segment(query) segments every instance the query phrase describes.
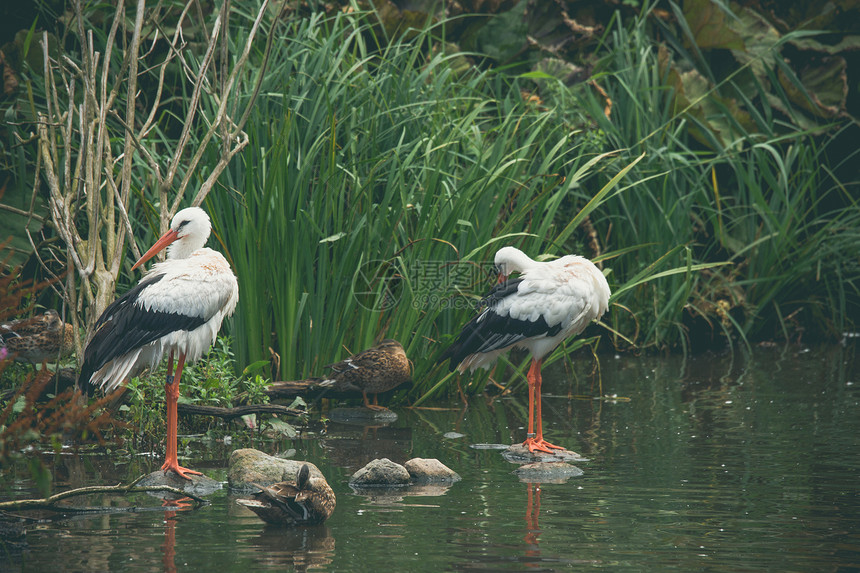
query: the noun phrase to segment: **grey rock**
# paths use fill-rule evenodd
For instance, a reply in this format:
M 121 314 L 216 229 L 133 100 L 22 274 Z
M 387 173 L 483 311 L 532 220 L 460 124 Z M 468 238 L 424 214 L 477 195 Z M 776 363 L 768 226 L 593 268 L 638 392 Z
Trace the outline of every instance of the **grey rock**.
M 255 484 L 266 486 L 285 481 L 295 481 L 298 472 L 305 463 L 309 466 L 311 476 L 325 479 L 321 471 L 311 462 L 274 457 L 252 448 L 233 450 L 228 463 L 228 483 L 231 490 L 244 492 L 259 491 Z
M 443 464 L 437 459 L 414 458 L 404 463 L 404 465 L 410 476 L 412 482 L 421 484 L 445 482 L 452 483 L 461 480 L 461 477 L 455 472 Z
M 350 477 L 349 485 L 361 488 L 372 487 L 396 487 L 408 485 L 410 482 L 410 474 L 404 466 L 393 462 L 386 458 L 373 460 Z
M 150 486 L 169 486 L 197 496 L 204 497 L 222 488 L 221 483 L 204 475 L 189 475 L 190 479 L 186 479 L 171 471 L 156 470 L 140 480 L 136 485 L 145 487 Z M 174 500 L 182 497 L 172 493 L 154 491 L 147 494 L 161 499 L 170 500 Z
M 565 483 L 569 478 L 581 476 L 584 472 L 578 467 L 562 462 L 554 461 L 556 462 L 537 462 L 523 465 L 513 472 L 516 474 L 521 481 L 529 483 Z
M 526 447 L 521 444 L 514 444 L 507 448 L 502 455 L 509 462 L 521 464 L 527 464 L 537 462 L 581 462 L 590 461 L 575 452 L 567 450 L 553 450 L 553 453 L 535 452 L 530 452 Z

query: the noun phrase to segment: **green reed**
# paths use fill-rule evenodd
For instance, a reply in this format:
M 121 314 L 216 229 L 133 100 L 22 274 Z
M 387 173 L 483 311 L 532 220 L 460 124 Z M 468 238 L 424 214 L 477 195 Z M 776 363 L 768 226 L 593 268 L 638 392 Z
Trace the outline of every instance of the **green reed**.
M 207 206 L 240 281 L 240 305 L 232 328 L 238 365 L 279 357 L 279 378 L 294 379 L 324 373 L 324 366 L 386 337 L 400 339 L 415 364 L 413 397 L 425 398 L 452 387 L 452 377 L 433 362 L 474 311 L 473 306 L 492 282 L 490 262 L 497 247 L 512 243 L 533 255 L 594 254 L 580 224 L 591 222 L 603 251 L 600 256 L 614 293 L 604 330 L 618 347 L 687 348 L 696 328 L 742 340 L 788 334 L 802 307 L 837 329 L 849 324 L 857 302 L 857 270 L 838 255 L 856 236 L 857 206 L 826 167 L 823 150 L 810 144 L 809 133 L 784 129 L 759 136 L 733 122 L 735 145 L 700 140 L 707 127 L 689 109 L 679 108 L 641 23 L 617 30 L 607 38 L 607 55 L 597 79 L 613 103 L 611 117 L 604 116 L 605 100 L 589 89 L 571 89 L 552 79 L 538 80 L 543 106 L 523 101 L 519 90 L 534 87 L 530 79 L 516 80 L 492 71 L 463 67 L 463 54 L 445 53 L 434 25 L 394 38 L 380 38 L 366 13 L 317 16 L 287 24 L 275 46 L 258 101 L 247 125 L 251 144 L 222 178 L 223 189 L 209 196 Z M 567 344 L 567 351 L 598 342 L 594 334 Z M 479 392 L 488 379 L 478 376 L 465 389 Z
M 645 157 L 630 171 L 638 186 L 607 203 L 597 214 L 595 226 L 612 227 L 609 248 L 634 247 L 633 255 L 613 260 L 613 270 L 628 279 L 649 263 L 669 256 L 678 267 L 727 262 L 731 264 L 661 277 L 629 292 L 623 303 L 633 312 L 616 314 L 615 328 L 628 334 L 640 329 L 637 346 L 684 347 L 703 330 L 747 342 L 764 338 L 796 339 L 805 329 L 836 339 L 860 318 L 860 244 L 857 240 L 860 206 L 850 190 L 858 181 L 839 181 L 840 164 L 830 164 L 829 156 L 837 155 L 816 134 L 779 119 L 779 113 L 770 107 L 771 95 L 762 92 L 746 98 L 754 122 L 738 122 L 734 111 L 721 103 L 718 91 L 741 95 L 744 91 L 729 79 L 709 90 L 710 115 L 703 116 L 689 106 L 681 106 L 659 56 L 657 44 L 647 35 L 644 20 L 625 27 L 619 24 L 607 39 L 607 54 L 596 77 L 613 105 L 609 119 L 604 113 L 606 100 L 590 89 L 570 90 L 552 82 L 544 86 L 572 125 L 591 125 L 591 141 L 598 150 L 619 150 L 622 163 L 644 152 Z M 613 174 L 596 171 L 596 181 L 606 181 Z M 857 160 L 855 149 L 841 163 Z M 723 130 L 718 138 L 712 134 L 716 125 Z
M 313 18 L 293 25 L 280 46 L 247 129 L 252 143 L 222 180 L 227 190 L 209 196 L 208 205 L 240 281 L 240 302 L 233 330 L 239 364 L 269 358 L 269 347 L 280 357 L 280 377 L 290 379 L 322 374 L 325 365 L 388 336 L 402 341 L 414 363 L 419 392 L 437 383 L 433 360 L 472 311 L 472 305 L 490 283 L 492 269 L 486 265 L 498 247 L 514 243 L 532 254 L 574 251 L 578 224 L 561 214 L 580 211 L 580 220 L 610 196 L 621 176 L 597 190 L 581 189 L 580 180 L 606 157 L 586 157 L 579 148 L 579 137 L 550 113 L 525 104 L 507 80 L 493 73 L 474 71 L 457 75 L 452 65 L 459 57 L 430 49 L 436 28 L 428 27 L 407 40 L 377 42 L 366 19 L 361 14 Z M 626 168 L 615 161 L 616 174 Z

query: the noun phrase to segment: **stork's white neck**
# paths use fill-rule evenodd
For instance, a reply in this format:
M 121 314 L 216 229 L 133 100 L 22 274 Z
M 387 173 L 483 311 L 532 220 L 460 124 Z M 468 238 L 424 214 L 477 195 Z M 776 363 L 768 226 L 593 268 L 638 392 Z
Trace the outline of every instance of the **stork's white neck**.
M 185 259 L 191 257 L 194 252 L 204 247 L 207 239 L 205 238 L 201 239 L 198 237 L 194 237 L 188 235 L 182 237 L 167 247 L 167 259 Z
M 537 264 L 533 259 L 515 247 L 507 246 L 499 250 L 495 255 L 494 262 L 500 273 L 507 276 L 514 272 L 521 273 Z

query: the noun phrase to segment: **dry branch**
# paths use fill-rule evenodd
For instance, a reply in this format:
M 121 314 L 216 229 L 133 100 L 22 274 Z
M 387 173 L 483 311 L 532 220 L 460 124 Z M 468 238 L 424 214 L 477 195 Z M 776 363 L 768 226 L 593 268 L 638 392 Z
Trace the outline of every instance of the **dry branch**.
M 136 0 L 132 18 L 124 0 L 117 3 L 104 47 L 87 27 L 84 2 L 73 0 L 71 25 L 80 43 L 79 64 L 65 56 L 54 57 L 50 52 L 47 32 L 42 37 L 46 105 L 38 116 L 36 165 L 42 169 L 35 179 L 47 183 L 51 220 L 65 247 L 66 265 L 72 272 L 65 288 L 74 327 L 85 308 L 89 327 L 112 300 L 133 227 L 130 215 L 140 211 L 134 203 L 139 195 L 133 191 L 141 187 L 153 187 L 160 203 L 159 228 L 162 233 L 185 199 L 187 186 L 204 170 L 205 176 L 191 203 L 199 206 L 230 162 L 250 141 L 242 128 L 258 94 L 259 85 L 251 85 L 250 99 L 241 98 L 246 65 L 270 2 L 263 0 L 236 61 L 224 69 L 225 82 L 212 81 L 218 41 L 224 46 L 229 40 L 226 18 L 231 9 L 231 0 L 223 0 L 202 45 L 201 58 L 187 56 L 192 46 L 184 41 L 183 26 L 193 25 L 188 16 L 197 0 L 187 0 L 170 38 L 164 34 L 161 22 L 170 9 L 160 3 L 149 9 L 144 0 Z M 168 106 L 163 100 L 167 65 L 178 60 L 191 87 L 191 99 L 183 109 L 182 130 L 176 140 L 164 140 L 162 131 L 153 137 L 154 129 Z M 156 85 L 146 84 L 155 98 L 144 101 L 138 87 L 146 74 Z M 219 153 L 213 164 L 201 165 L 207 149 L 217 144 Z M 144 180 L 134 174 L 139 157 L 149 168 Z M 168 48 L 162 56 L 154 47 L 160 36 Z M 242 108 L 234 111 L 227 103 L 242 100 Z M 264 74 L 267 58 L 255 79 L 257 84 Z M 207 97 L 216 105 L 206 106 Z
M 250 414 L 278 414 L 294 416 L 305 415 L 304 411 L 289 408 L 285 406 L 272 404 L 253 404 L 229 408 L 184 404 L 180 403 L 178 406 L 178 412 L 187 415 L 206 415 L 229 419 L 235 418 Z
M 128 485 L 106 486 L 90 486 L 66 491 L 41 499 L 31 499 L 15 500 L 0 502 L 0 511 L 41 509 L 62 512 L 91 512 L 101 510 L 92 508 L 80 508 L 64 505 L 57 505 L 60 501 L 73 497 L 95 494 L 112 493 L 125 494 L 147 492 L 165 492 L 189 498 L 198 503 L 206 503 L 205 499 L 196 495 L 171 486 L 164 485 L 140 486 L 135 485 L 143 476 Z

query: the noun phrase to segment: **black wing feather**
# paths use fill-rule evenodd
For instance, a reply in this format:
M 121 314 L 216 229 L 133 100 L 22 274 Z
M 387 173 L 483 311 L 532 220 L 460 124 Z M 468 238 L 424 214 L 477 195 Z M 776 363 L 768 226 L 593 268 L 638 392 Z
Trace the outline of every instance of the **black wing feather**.
M 489 352 L 509 347 L 524 339 L 540 335 L 553 336 L 561 332 L 561 324 L 550 327 L 542 316 L 535 321 L 521 320 L 497 313 L 495 309 L 502 300 L 517 293 L 523 278 L 514 278 L 498 284 L 482 299 L 480 306 L 483 310 L 465 325 L 455 341 L 440 357 L 437 362 L 443 362 L 450 359 L 449 367 L 452 372 L 465 359 L 472 354 Z
M 108 306 L 97 321 L 95 333 L 85 350 L 84 361 L 79 379 L 79 387 L 85 387 L 88 393 L 92 391 L 89 383 L 92 375 L 110 361 L 135 349 L 157 340 L 165 335 L 178 330 L 193 330 L 205 323 L 205 318 L 174 313 L 146 310 L 136 303 L 145 288 L 163 279 L 165 275 L 156 275 L 142 281 Z

